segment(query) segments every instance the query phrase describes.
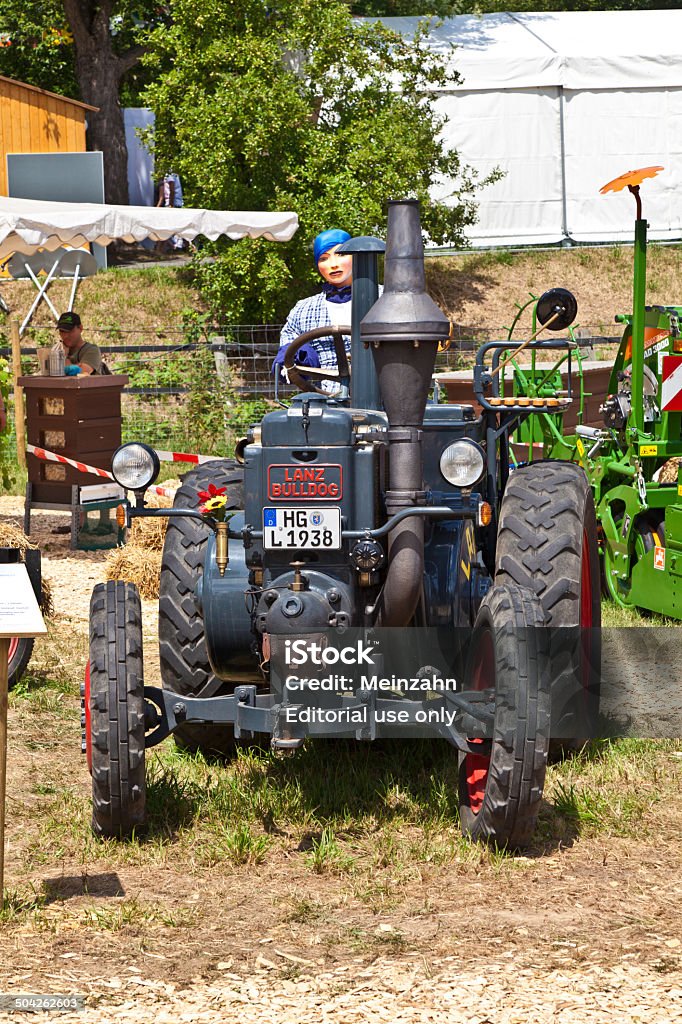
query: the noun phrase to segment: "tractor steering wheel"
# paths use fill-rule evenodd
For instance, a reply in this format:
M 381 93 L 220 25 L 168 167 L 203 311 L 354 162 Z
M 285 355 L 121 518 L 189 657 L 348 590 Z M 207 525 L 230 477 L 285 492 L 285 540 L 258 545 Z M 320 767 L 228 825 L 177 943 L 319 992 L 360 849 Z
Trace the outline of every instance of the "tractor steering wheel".
M 327 395 L 331 394 L 305 378 L 310 376 L 316 380 L 326 380 L 339 381 L 345 377 L 350 377 L 350 367 L 343 338 L 351 333 L 351 326 L 324 326 L 301 334 L 286 347 L 282 368 L 286 370 L 290 382 L 301 391 Z M 332 336 L 337 362 L 337 370 L 300 366 L 295 363 L 295 355 L 304 344 L 317 339 Z

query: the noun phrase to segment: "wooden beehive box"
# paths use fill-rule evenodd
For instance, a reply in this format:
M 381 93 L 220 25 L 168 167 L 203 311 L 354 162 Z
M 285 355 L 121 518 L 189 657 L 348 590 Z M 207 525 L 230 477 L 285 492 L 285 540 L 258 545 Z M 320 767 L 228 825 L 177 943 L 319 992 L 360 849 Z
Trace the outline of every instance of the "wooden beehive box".
M 21 377 L 19 383 L 25 389 L 26 405 L 26 436 L 29 443 L 97 468 L 110 470 L 112 454 L 121 443 L 121 393 L 128 380 L 125 375 L 81 376 L 75 377 Z M 32 501 L 71 505 L 72 485 L 84 486 L 101 482 L 102 478 L 62 464 L 42 460 L 30 453 L 27 457 L 28 480 L 32 485 Z

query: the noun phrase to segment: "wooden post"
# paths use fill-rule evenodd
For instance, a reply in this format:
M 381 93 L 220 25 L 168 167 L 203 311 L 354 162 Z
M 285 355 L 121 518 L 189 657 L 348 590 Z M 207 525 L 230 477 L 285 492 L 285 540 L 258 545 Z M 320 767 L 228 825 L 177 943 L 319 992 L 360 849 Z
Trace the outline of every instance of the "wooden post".
M 23 394 L 23 389 L 18 383 L 21 372 L 21 355 L 19 325 L 18 320 L 11 320 L 10 325 L 14 388 L 14 408 L 17 456 L 19 464 L 22 468 L 26 469 L 26 451 L 25 416 Z
M 7 761 L 7 723 L 8 701 L 8 660 L 10 639 L 0 637 L 0 911 L 4 904 L 4 856 L 6 779 Z

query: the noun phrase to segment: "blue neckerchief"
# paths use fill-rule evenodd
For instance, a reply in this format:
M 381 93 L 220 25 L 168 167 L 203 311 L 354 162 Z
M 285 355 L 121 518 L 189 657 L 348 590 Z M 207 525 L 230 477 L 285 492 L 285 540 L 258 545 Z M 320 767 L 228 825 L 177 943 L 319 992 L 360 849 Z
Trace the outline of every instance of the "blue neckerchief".
M 322 285 L 322 290 L 328 302 L 340 304 L 350 301 L 352 296 L 352 289 L 350 285 L 343 286 L 339 287 L 325 281 Z

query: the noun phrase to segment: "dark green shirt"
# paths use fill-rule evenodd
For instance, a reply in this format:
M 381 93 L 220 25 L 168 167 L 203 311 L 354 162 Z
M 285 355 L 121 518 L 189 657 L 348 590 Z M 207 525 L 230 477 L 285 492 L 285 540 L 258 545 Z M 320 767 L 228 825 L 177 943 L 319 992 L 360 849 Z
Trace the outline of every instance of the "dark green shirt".
M 85 363 L 92 368 L 95 373 L 100 373 L 102 359 L 100 350 L 98 346 L 92 343 L 84 342 L 76 352 L 67 356 L 65 360 L 66 365 L 73 365 Z

